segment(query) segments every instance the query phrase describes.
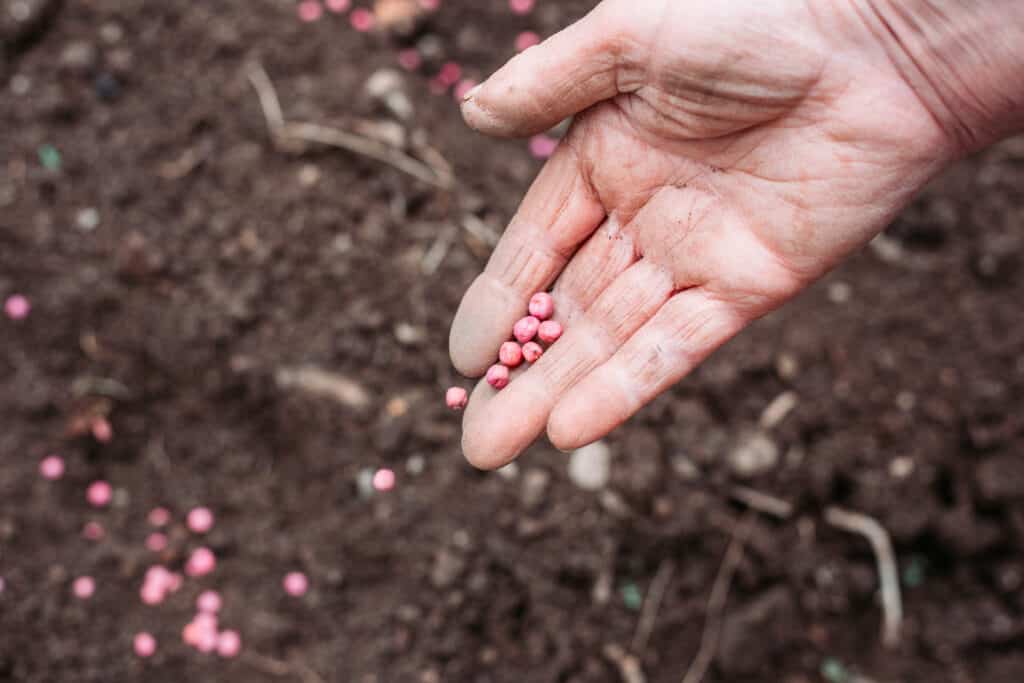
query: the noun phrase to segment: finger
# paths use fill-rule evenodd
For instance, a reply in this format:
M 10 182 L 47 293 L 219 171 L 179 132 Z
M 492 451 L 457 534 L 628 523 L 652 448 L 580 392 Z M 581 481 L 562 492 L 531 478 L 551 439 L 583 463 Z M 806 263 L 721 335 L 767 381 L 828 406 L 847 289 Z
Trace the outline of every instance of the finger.
M 624 30 L 629 18 L 619 8 L 621 4 L 603 3 L 581 20 L 513 58 L 482 84 L 468 94 L 462 105 L 463 115 L 469 126 L 486 134 L 505 137 L 522 137 L 546 130 L 562 120 L 618 93 L 622 66 L 630 62 L 629 48 L 638 41 L 626 40 Z
M 465 295 L 456 314 L 450 335 L 450 351 L 453 364 L 461 374 L 479 377 L 494 360 L 501 343 L 509 338 L 512 325 L 525 314 L 529 298 L 535 293 L 548 288 L 579 246 L 596 228 L 605 216 L 604 209 L 584 176 L 576 155 L 568 145 L 562 144 L 540 172 L 491 257 L 484 271 L 472 284 Z
M 622 423 L 648 402 L 680 380 L 716 349 L 746 325 L 748 318 L 735 307 L 698 287 L 689 289 L 675 295 L 606 362 L 578 382 L 558 402 L 551 414 L 548 425 L 548 435 L 554 445 L 563 450 L 575 449 L 601 438 Z
M 630 231 L 623 231 L 615 215 L 610 215 L 588 239 L 558 277 L 552 293 L 556 302 L 556 318 L 566 327 L 587 310 L 607 287 L 639 258 Z
M 543 432 L 551 412 L 559 397 L 593 369 L 612 356 L 616 348 L 645 323 L 671 295 L 672 279 L 668 272 L 648 261 L 641 260 L 630 267 L 603 292 L 585 314 L 577 318 L 559 341 L 553 344 L 537 362 L 505 388 L 466 413 L 463 422 L 463 451 L 468 460 L 476 466 L 485 469 L 500 467 L 513 459 Z

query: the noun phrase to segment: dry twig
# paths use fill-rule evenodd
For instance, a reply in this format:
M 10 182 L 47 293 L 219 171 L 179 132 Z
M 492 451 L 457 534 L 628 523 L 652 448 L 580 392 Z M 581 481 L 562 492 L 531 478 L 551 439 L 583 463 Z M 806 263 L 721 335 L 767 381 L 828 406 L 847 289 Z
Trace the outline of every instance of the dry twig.
M 622 679 L 623 683 L 646 683 L 646 678 L 636 657 L 627 653 L 622 647 L 613 643 L 604 646 L 604 654 L 607 659 L 616 665 Z
M 793 514 L 793 505 L 787 501 L 742 485 L 736 485 L 728 492 L 733 499 L 760 513 L 781 519 L 787 519 Z
M 659 609 L 675 570 L 674 562 L 667 559 L 661 562 L 646 594 L 634 639 L 631 648 L 632 653 L 637 657 L 641 658 L 654 627 Z
M 723 612 L 734 575 L 743 557 L 745 543 L 754 523 L 754 513 L 747 513 L 734 527 L 732 539 L 724 556 L 709 597 L 706 613 L 704 628 L 698 653 L 682 680 L 682 683 L 701 683 L 716 653 L 721 630 Z
M 883 613 L 882 642 L 885 647 L 896 647 L 899 643 L 902 618 L 902 605 L 897 566 L 890 538 L 887 532 L 878 521 L 865 515 L 835 507 L 830 507 L 825 510 L 825 520 L 830 524 L 844 530 L 862 535 L 869 540 L 876 558 L 880 582 Z

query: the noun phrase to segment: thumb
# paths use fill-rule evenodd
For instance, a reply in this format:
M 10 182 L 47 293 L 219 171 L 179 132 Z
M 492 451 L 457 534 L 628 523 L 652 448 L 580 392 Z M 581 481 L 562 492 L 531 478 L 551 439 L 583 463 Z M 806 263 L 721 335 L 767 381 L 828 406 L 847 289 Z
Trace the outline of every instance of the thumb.
M 514 57 L 482 84 L 467 94 L 462 104 L 463 116 L 469 126 L 485 134 L 502 137 L 525 137 L 548 129 L 564 119 L 598 102 L 615 96 L 619 91 L 620 69 L 626 58 L 624 54 L 630 41 L 625 40 L 623 27 L 628 19 L 608 2 L 604 2 L 584 18 L 541 43 Z

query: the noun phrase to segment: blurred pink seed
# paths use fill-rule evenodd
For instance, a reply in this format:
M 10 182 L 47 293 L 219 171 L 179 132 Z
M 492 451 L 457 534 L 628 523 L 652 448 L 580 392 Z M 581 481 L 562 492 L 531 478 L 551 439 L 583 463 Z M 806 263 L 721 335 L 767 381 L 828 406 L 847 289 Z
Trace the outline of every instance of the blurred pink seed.
M 157 645 L 155 638 L 150 634 L 146 632 L 141 632 L 135 635 L 133 643 L 135 653 L 140 657 L 147 658 L 151 656 L 155 653 Z
M 209 632 L 216 633 L 218 629 L 218 617 L 214 614 L 204 612 L 200 612 L 194 616 L 193 622 L 201 632 Z
M 421 8 L 427 11 L 436 11 L 440 6 L 442 0 L 419 0 L 419 4 Z
M 468 401 L 468 395 L 466 389 L 459 387 L 450 387 L 446 392 L 445 398 L 447 407 L 455 411 L 460 411 L 465 407 Z
M 356 8 L 350 15 L 350 22 L 353 28 L 360 32 L 368 32 L 374 28 L 376 19 L 372 11 L 362 8 Z
M 525 31 L 518 34 L 515 40 L 515 48 L 517 52 L 522 52 L 530 48 L 537 45 L 541 42 L 541 38 L 536 32 L 530 31 Z
M 373 477 L 372 484 L 375 490 L 380 491 L 389 491 L 394 488 L 396 481 L 395 473 L 391 469 L 385 468 L 381 468 L 376 471 Z
M 45 479 L 52 480 L 58 480 L 65 474 L 65 462 L 59 455 L 50 455 L 42 459 L 39 466 L 39 472 Z
M 185 572 L 188 576 L 197 577 L 203 576 L 213 571 L 216 566 L 216 559 L 213 552 L 208 548 L 204 547 L 200 547 L 193 552 L 186 564 Z
M 170 574 L 166 583 L 168 591 L 172 592 L 177 592 L 183 584 L 183 578 L 182 574 L 176 572 Z
M 155 583 L 147 582 L 142 587 L 139 594 L 141 601 L 147 605 L 156 605 L 162 603 L 166 596 L 166 591 L 164 587 Z
M 458 102 L 462 102 L 465 98 L 468 92 L 479 84 L 476 80 L 467 78 L 459 81 L 453 91 L 453 97 Z
M 198 644 L 199 634 L 199 629 L 194 622 L 190 622 L 184 626 L 182 632 L 182 640 L 187 644 L 194 647 Z
M 399 51 L 398 56 L 398 61 L 400 65 L 403 68 L 409 71 L 415 71 L 422 65 L 422 58 L 419 52 L 416 48 L 409 48 Z
M 529 139 L 529 150 L 534 157 L 540 159 L 547 159 L 553 154 L 558 145 L 558 141 L 545 135 L 535 135 Z
M 307 592 L 309 585 L 308 579 L 304 573 L 300 572 L 290 572 L 283 578 L 283 585 L 285 592 L 294 597 L 300 597 Z
M 543 353 L 543 348 L 535 342 L 531 341 L 523 345 L 522 350 L 523 356 L 526 362 L 533 364 Z
M 488 369 L 486 375 L 486 381 L 493 387 L 499 390 L 507 386 L 509 379 L 509 370 L 505 365 L 495 364 Z
M 535 316 L 526 316 L 515 323 L 513 330 L 513 335 L 517 341 L 523 344 L 532 340 L 536 334 L 541 322 Z
M 212 527 L 214 523 L 214 516 L 210 509 L 205 507 L 196 507 L 189 512 L 187 518 L 187 524 L 190 530 L 195 533 L 204 534 L 208 532 Z
M 522 348 L 518 343 L 512 341 L 508 341 L 503 343 L 499 349 L 499 360 L 501 364 L 511 368 L 518 366 L 522 361 L 523 357 Z
M 509 0 L 509 6 L 512 12 L 519 15 L 524 15 L 530 13 L 533 9 L 535 4 L 535 0 Z
M 87 501 L 95 507 L 105 507 L 110 503 L 112 496 L 112 487 L 108 482 L 100 480 L 92 483 L 87 490 Z
M 160 532 L 153 532 L 146 537 L 145 544 L 146 548 L 152 552 L 161 552 L 167 548 L 168 544 L 168 540 L 166 535 Z
M 351 0 L 326 0 L 325 4 L 328 10 L 335 13 L 342 13 L 348 10 L 351 5 Z
M 105 528 L 99 523 L 94 521 L 90 521 L 85 523 L 82 530 L 82 536 L 86 539 L 92 541 L 97 541 L 101 539 L 105 536 Z
M 531 315 L 542 321 L 549 319 L 554 314 L 554 301 L 552 296 L 546 292 L 538 292 L 531 297 L 528 307 Z
M 437 76 L 438 81 L 447 87 L 455 84 L 462 77 L 462 68 L 457 62 L 449 61 L 442 65 Z
M 72 585 L 73 594 L 80 599 L 88 599 L 92 597 L 95 591 L 95 580 L 90 576 L 83 576 L 75 579 Z
M 241 638 L 237 631 L 231 630 L 225 630 L 218 635 L 217 652 L 219 656 L 226 658 L 232 658 L 238 655 L 241 648 Z
M 16 294 L 6 298 L 4 309 L 7 316 L 13 320 L 21 320 L 26 318 L 29 314 L 31 310 L 31 305 L 28 299 L 24 295 Z
M 157 527 L 164 527 L 170 520 L 170 513 L 166 508 L 158 507 L 150 511 L 147 518 L 150 525 Z
M 113 436 L 113 432 L 111 424 L 104 418 L 100 417 L 95 419 L 92 423 L 91 430 L 94 438 L 101 443 L 106 443 L 110 442 Z
M 540 324 L 537 335 L 540 340 L 546 343 L 552 343 L 555 341 L 562 335 L 563 329 L 561 324 L 555 321 L 548 320 Z
M 297 9 L 298 16 L 300 20 L 307 23 L 316 21 L 321 18 L 323 12 L 323 8 L 318 0 L 304 0 L 298 4 Z
M 197 599 L 196 605 L 198 612 L 215 614 L 222 608 L 222 599 L 218 592 L 212 590 L 208 590 L 201 593 Z
M 200 652 L 207 653 L 213 652 L 216 649 L 218 641 L 218 634 L 214 629 L 213 631 L 205 630 L 200 628 L 197 640 L 196 647 Z

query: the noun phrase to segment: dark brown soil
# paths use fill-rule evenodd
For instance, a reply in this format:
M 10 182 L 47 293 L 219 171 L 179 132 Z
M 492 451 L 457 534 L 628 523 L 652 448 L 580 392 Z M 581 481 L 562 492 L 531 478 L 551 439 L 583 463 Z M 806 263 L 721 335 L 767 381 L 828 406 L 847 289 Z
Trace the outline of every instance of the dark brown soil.
M 462 228 L 466 214 L 500 230 L 538 167 L 522 142 L 487 141 L 464 130 L 452 98 L 430 95 L 425 75 L 404 76 L 415 116 L 405 124 L 453 163 L 463 189 L 451 195 L 341 150 L 280 151 L 273 146 L 244 68 L 257 58 L 274 79 L 289 117 L 349 128 L 390 116 L 364 94 L 364 82 L 379 68 L 393 66 L 399 39 L 356 34 L 340 16 L 300 25 L 292 3 L 273 0 L 28 2 L 42 17 L 28 33 L 7 19 L 15 0 L 3 0 L 0 129 L 0 299 L 24 291 L 35 305 L 27 321 L 0 320 L 0 573 L 0 681 L 86 681 L 592 682 L 624 680 L 607 647 L 632 648 L 640 614 L 634 601 L 660 572 L 674 567 L 640 662 L 649 683 L 678 683 L 698 650 L 710 589 L 743 506 L 729 496 L 738 483 L 794 503 L 789 520 L 760 515 L 728 598 L 719 656 L 705 680 L 744 683 L 837 681 L 1010 683 L 1024 680 L 1024 294 L 1024 140 L 1011 141 L 951 170 L 874 244 L 786 309 L 762 321 L 608 440 L 614 452 L 610 486 L 600 495 L 582 491 L 567 478 L 566 456 L 539 444 L 520 461 L 516 477 L 476 472 L 460 458 L 458 420 L 446 413 L 439 397 L 454 379 L 444 346 L 460 294 L 487 258 L 487 241 Z M 142 547 L 146 511 L 162 503 L 180 516 L 196 503 L 214 507 L 219 522 L 207 541 L 221 561 L 213 577 L 193 582 L 159 608 L 137 599 L 143 571 L 155 558 Z M 529 27 L 546 35 L 581 14 L 588 2 L 546 2 L 529 18 L 511 17 L 503 2 L 448 1 L 426 28 L 478 77 L 511 55 L 514 34 Z M 828 504 L 873 515 L 893 536 L 905 582 L 904 643 L 892 652 L 880 647 L 875 561 L 866 541 L 822 522 Z M 246 654 L 234 663 L 196 654 L 179 641 L 197 591 L 212 585 L 225 594 L 224 624 L 241 630 Z M 774 399 L 788 390 L 799 402 L 766 436 L 777 447 L 778 463 L 744 481 L 728 455 Z M 338 400 L 302 391 L 293 381 L 303 367 L 356 383 Z M 365 497 L 356 486 L 360 470 L 393 466 L 400 478 L 392 494 Z M 96 478 L 108 478 L 119 492 L 110 511 L 89 510 L 83 489 Z M 280 577 L 296 567 L 310 574 L 313 589 L 302 601 L 284 596 Z M 37 476 L 38 459 L 52 450 L 65 454 L 69 474 L 57 483 Z M 145 664 L 130 653 L 133 632 L 153 630 L 160 652 Z M 177 528 L 162 561 L 176 567 L 198 541 Z M 96 413 L 108 415 L 115 437 L 104 446 L 81 432 Z M 68 584 L 81 573 L 97 577 L 98 594 L 88 603 L 72 599 Z M 439 237 L 452 243 L 436 272 L 425 276 L 422 262 Z M 80 538 L 88 519 L 102 520 L 109 535 L 98 544 Z M 38 151 L 47 143 L 60 151 L 60 170 L 44 169 Z M 87 229 L 89 207 L 99 211 L 100 225 Z

